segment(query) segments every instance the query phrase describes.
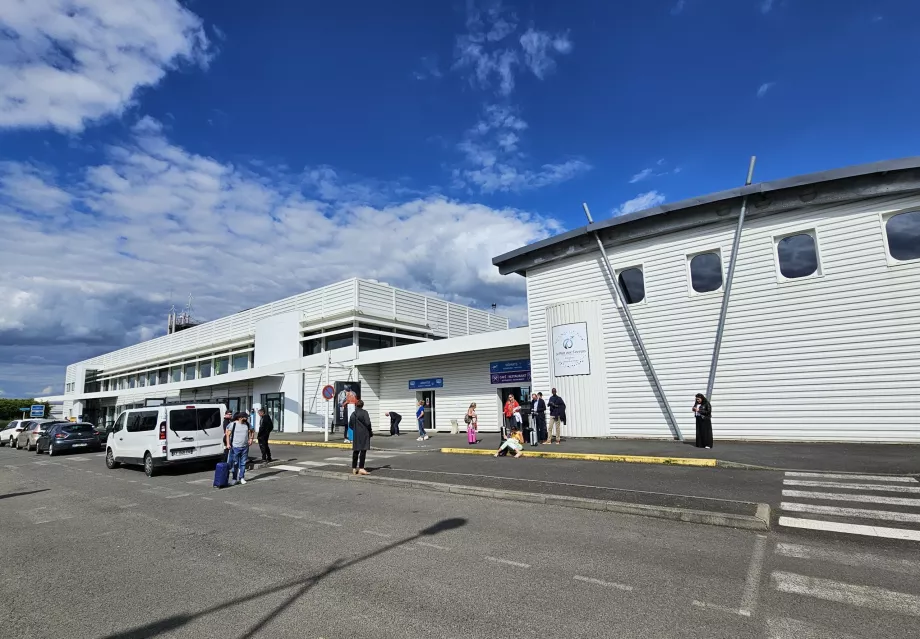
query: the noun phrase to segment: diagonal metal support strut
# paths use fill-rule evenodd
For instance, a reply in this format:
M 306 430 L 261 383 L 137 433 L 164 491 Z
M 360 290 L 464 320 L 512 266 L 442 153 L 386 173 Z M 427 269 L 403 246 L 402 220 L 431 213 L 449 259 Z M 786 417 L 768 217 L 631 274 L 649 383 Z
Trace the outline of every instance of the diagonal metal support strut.
M 591 231 L 597 243 L 607 272 L 618 300 L 634 337 L 644 363 L 647 367 L 653 382 L 654 387 L 662 401 L 665 412 L 674 435 L 680 442 L 684 440 L 675 416 L 670 406 L 660 381 L 656 373 L 638 330 L 615 273 L 610 263 L 609 258 L 597 231 Z M 590 226 L 594 223 L 587 204 L 582 204 Z

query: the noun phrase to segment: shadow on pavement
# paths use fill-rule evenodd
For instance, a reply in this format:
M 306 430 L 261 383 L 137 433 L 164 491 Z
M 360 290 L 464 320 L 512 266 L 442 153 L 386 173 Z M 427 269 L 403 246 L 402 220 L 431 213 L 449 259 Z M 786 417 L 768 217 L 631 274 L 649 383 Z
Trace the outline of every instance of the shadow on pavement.
M 207 615 L 223 611 L 239 604 L 251 602 L 259 598 L 293 588 L 297 588 L 286 600 L 265 614 L 241 635 L 239 639 L 249 639 L 257 635 L 271 619 L 284 611 L 326 577 L 423 537 L 430 536 L 465 526 L 468 521 L 464 518 L 449 518 L 438 522 L 412 536 L 392 543 L 372 552 L 351 560 L 338 559 L 322 571 L 305 578 L 289 580 L 269 589 L 242 596 L 195 613 L 186 613 L 164 618 L 123 632 L 108 635 L 103 639 L 143 639 L 171 632 Z
M 43 492 L 50 490 L 51 489 L 46 488 L 44 489 L 39 489 L 35 490 L 4 494 L 5 495 L 0 495 L 0 500 L 10 498 L 22 496 Z

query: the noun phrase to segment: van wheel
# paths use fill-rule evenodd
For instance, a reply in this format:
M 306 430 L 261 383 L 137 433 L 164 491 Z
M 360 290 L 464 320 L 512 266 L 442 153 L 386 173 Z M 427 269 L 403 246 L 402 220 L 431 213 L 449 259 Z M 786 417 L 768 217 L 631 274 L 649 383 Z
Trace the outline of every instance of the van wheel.
M 147 477 L 152 477 L 156 474 L 156 470 L 154 466 L 152 458 L 150 454 L 146 452 L 144 459 L 144 471 Z
M 118 468 L 120 464 L 116 461 L 113 452 L 109 447 L 106 452 L 106 456 L 105 461 L 106 467 L 111 470 Z

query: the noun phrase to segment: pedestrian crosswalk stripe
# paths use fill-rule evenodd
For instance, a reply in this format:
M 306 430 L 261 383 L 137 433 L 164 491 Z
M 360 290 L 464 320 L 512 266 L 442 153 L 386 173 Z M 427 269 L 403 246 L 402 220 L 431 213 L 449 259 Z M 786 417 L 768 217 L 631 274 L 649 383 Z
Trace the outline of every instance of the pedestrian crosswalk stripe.
M 829 601 L 904 615 L 920 616 L 920 597 L 913 595 L 876 587 L 849 584 L 822 578 L 810 577 L 783 571 L 774 571 L 771 576 L 775 589 L 781 592 L 801 595 Z
M 874 491 L 885 492 L 920 493 L 920 485 L 916 486 L 887 485 L 881 484 L 863 484 L 802 480 L 796 480 L 784 479 L 784 485 L 797 486 L 833 488 L 844 490 Z
M 349 463 L 352 461 L 352 457 L 346 457 L 333 457 L 325 458 L 324 461 L 328 462 Z
M 920 576 L 920 562 L 911 560 L 890 558 L 872 553 L 857 553 L 798 544 L 784 543 L 777 543 L 775 549 L 777 554 L 787 557 L 799 559 L 834 562 L 845 566 L 886 570 L 892 572 Z
M 859 639 L 852 635 L 843 634 L 836 630 L 832 630 L 798 620 L 787 618 L 769 618 L 767 622 L 769 634 L 769 639 Z
M 901 483 L 918 483 L 917 478 L 905 476 L 864 475 L 848 474 L 816 473 L 809 472 L 787 471 L 784 476 L 790 477 L 838 479 L 853 481 L 863 480 L 872 481 L 879 481 Z
M 894 505 L 920 507 L 920 499 L 878 496 L 874 495 L 849 494 L 837 493 L 828 493 L 812 491 L 786 490 L 782 491 L 782 497 L 792 497 L 836 501 L 867 502 Z
M 782 526 L 830 532 L 834 532 L 913 541 L 920 541 L 920 530 L 901 529 L 826 521 L 781 516 L 778 523 Z
M 274 465 L 268 468 L 275 469 L 287 471 L 295 471 L 299 472 L 303 469 L 298 466 L 288 465 Z
M 324 466 L 331 465 L 326 462 L 322 461 L 300 461 L 296 464 L 303 466 Z
M 798 512 L 845 517 L 855 517 L 869 519 L 876 519 L 888 521 L 909 522 L 920 522 L 920 514 L 878 510 L 825 506 L 792 502 L 781 502 L 782 511 Z

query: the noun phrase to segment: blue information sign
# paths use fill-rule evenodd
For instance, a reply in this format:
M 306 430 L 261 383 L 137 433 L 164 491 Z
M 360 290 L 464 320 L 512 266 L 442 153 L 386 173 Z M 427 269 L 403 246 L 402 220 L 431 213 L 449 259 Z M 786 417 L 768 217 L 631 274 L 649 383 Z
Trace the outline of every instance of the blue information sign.
M 530 382 L 531 380 L 531 371 L 514 371 L 516 372 L 496 373 L 492 373 L 490 377 L 491 379 L 490 383 L 494 385 L 499 384 L 511 383 Z
M 494 362 L 490 362 L 490 373 L 506 373 L 531 370 L 531 364 L 529 359 L 523 359 L 521 360 L 514 360 Z
M 436 388 L 443 388 L 443 378 L 432 378 L 413 380 L 409 380 L 409 390 L 418 390 Z
M 32 405 L 30 409 L 30 417 L 35 418 L 44 418 L 45 407 L 42 403 L 37 405 Z

